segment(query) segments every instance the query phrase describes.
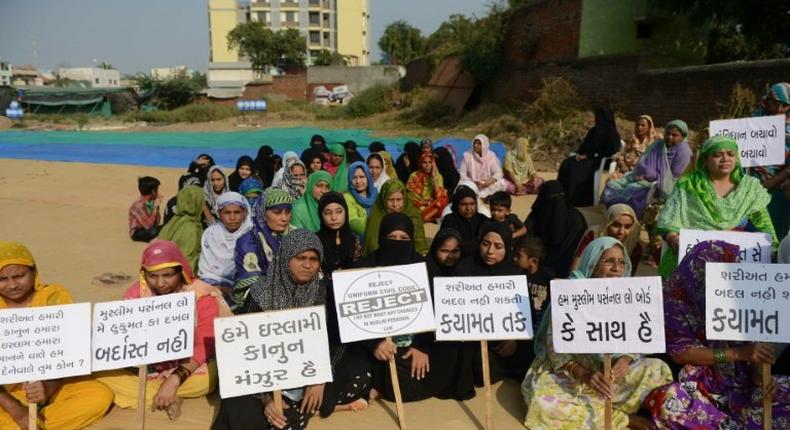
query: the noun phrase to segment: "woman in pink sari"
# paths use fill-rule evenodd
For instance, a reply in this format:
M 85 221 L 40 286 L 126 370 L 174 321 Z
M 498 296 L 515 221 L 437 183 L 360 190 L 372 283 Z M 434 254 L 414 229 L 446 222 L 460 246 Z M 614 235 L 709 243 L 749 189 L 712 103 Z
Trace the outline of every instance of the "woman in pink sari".
M 499 161 L 495 153 L 489 149 L 490 144 L 488 136 L 480 134 L 473 139 L 472 150 L 468 151 L 464 153 L 459 172 L 462 180 L 466 180 L 473 181 L 477 186 L 479 190 L 479 197 L 485 200 L 489 196 L 498 191 L 506 191 L 507 187 L 507 182 L 504 178 L 503 171 Z

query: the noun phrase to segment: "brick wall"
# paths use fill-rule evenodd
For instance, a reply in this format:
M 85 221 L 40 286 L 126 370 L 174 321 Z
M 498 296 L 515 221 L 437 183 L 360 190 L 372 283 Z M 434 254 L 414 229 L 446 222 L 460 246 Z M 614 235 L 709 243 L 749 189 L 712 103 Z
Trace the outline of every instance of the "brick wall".
M 306 100 L 307 82 L 307 73 L 302 74 L 286 75 L 274 76 L 272 80 L 272 84 L 271 88 L 272 94 L 285 97 L 285 98 L 295 100 Z
M 538 0 L 521 7 L 514 11 L 505 45 L 505 54 L 506 62 L 515 66 L 522 66 L 528 64 L 542 63 L 576 59 L 578 51 L 581 25 L 581 14 L 582 0 Z

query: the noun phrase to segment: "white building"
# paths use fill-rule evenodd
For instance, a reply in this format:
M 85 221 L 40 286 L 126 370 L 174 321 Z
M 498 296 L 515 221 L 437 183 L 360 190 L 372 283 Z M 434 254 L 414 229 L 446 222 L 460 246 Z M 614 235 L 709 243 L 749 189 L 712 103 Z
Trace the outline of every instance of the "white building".
M 12 76 L 11 65 L 7 63 L 0 62 L 0 86 L 11 86 Z
M 194 71 L 188 68 L 184 65 L 181 65 L 173 67 L 160 67 L 151 69 L 151 77 L 164 80 L 169 78 L 183 74 L 189 77 L 193 75 Z
M 62 68 L 58 70 L 58 75 L 62 78 L 86 82 L 92 88 L 119 88 L 121 78 L 119 70 L 109 69 L 104 69 L 92 67 L 86 67 L 84 68 Z

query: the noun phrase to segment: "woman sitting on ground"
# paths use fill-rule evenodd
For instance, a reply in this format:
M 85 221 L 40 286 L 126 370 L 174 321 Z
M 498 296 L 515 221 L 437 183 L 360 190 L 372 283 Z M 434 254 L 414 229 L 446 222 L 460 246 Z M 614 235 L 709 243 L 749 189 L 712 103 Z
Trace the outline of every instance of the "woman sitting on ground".
M 540 187 L 544 180 L 538 175 L 529 152 L 529 141 L 526 137 L 521 137 L 516 140 L 513 149 L 509 150 L 505 156 L 503 169 L 505 178 L 507 182 L 507 193 L 514 195 L 537 194 Z
M 688 229 L 728 231 L 732 230 L 752 232 L 762 232 L 771 234 L 774 250 L 779 243 L 766 207 L 772 198 L 756 178 L 743 174 L 737 143 L 733 139 L 723 136 L 715 136 L 705 141 L 699 151 L 694 169 L 680 179 L 660 213 L 657 222 L 658 232 L 663 235 L 669 247 L 661 258 L 659 272 L 666 280 L 677 265 L 680 229 Z
M 328 146 L 329 152 L 328 159 L 324 164 L 324 170 L 328 172 L 332 178 L 330 185 L 331 190 L 342 193 L 348 189 L 348 164 L 346 150 L 342 143 L 333 143 Z
M 351 164 L 348 170 L 348 180 L 349 188 L 343 194 L 346 201 L 349 220 L 351 226 L 352 232 L 360 237 L 364 236 L 368 216 L 376 199 L 378 192 L 373 182 L 373 177 L 366 163 L 357 161 Z
M 288 166 L 291 166 L 294 160 L 299 161 L 299 157 L 297 153 L 293 151 L 288 151 L 284 153 L 282 158 L 276 155 L 273 156 L 273 167 L 276 169 L 270 186 L 277 187 L 281 186 L 283 180 L 283 176 L 286 171 Z
M 544 316 L 535 338 L 535 358 L 522 384 L 522 392 L 527 408 L 525 427 L 533 429 L 544 428 L 576 430 L 582 428 L 603 428 L 605 398 L 612 398 L 612 428 L 651 429 L 650 422 L 637 414 L 645 398 L 652 390 L 672 381 L 672 375 L 668 365 L 659 359 L 643 358 L 636 354 L 613 354 L 612 359 L 612 381 L 604 377 L 602 356 L 598 354 L 563 354 L 553 351 L 551 313 L 550 309 Z M 612 237 L 601 237 L 590 243 L 582 255 L 579 269 L 571 273 L 571 279 L 607 278 L 629 277 L 631 272 L 630 260 L 622 244 Z
M 245 155 L 240 157 L 237 161 L 236 167 L 233 173 L 228 176 L 229 191 L 238 192 L 241 182 L 252 177 L 257 177 L 254 165 L 254 160 L 249 156 Z
M 307 177 L 307 168 L 299 159 L 291 159 L 288 162 L 282 176 L 278 180 L 273 183 L 271 188 L 278 188 L 285 191 L 295 200 L 299 199 L 305 192 L 305 184 Z
M 326 304 L 328 326 L 330 334 L 330 356 L 332 360 L 333 382 L 302 387 L 282 391 L 284 410 L 278 412 L 270 392 L 261 396 L 251 395 L 222 399 L 220 409 L 211 430 L 305 429 L 315 411 L 326 417 L 334 411 L 363 409 L 367 404 L 366 399 L 369 391 L 372 374 L 369 369 L 350 359 L 349 348 L 339 342 L 339 336 L 335 329 L 337 318 L 334 304 L 326 301 L 334 295 L 320 275 L 323 252 L 320 240 L 314 233 L 297 228 L 285 237 L 269 268 L 266 276 L 251 287 L 249 296 L 241 310 L 241 314 L 285 310 Z
M 657 136 L 652 118 L 648 115 L 640 115 L 634 124 L 634 130 L 631 138 L 625 142 L 625 146 L 618 153 L 614 155 L 613 160 L 616 164 L 616 170 L 610 177 L 611 180 L 618 179 L 624 175 L 632 171 L 643 154 L 649 145 L 653 143 Z
M 475 255 L 478 251 L 478 244 L 479 234 L 482 226 L 490 219 L 479 212 L 479 199 L 475 190 L 465 185 L 459 185 L 456 189 L 451 207 L 452 211 L 443 218 L 440 229 L 452 229 L 460 233 L 461 240 L 462 256 L 469 256 Z
M 414 234 L 412 237 L 417 252 L 422 255 L 428 251 L 428 245 L 425 234 L 422 218 L 419 212 L 411 203 L 407 197 L 406 192 L 406 188 L 402 182 L 396 179 L 391 179 L 383 186 L 369 215 L 366 227 L 363 248 L 363 255 L 368 255 L 375 251 L 378 247 L 379 230 L 381 226 L 382 219 L 388 214 L 395 213 L 402 213 L 408 216 L 411 220 L 414 227 Z
M 454 155 L 448 149 L 446 145 L 435 149 L 433 153 L 435 157 L 436 166 L 444 182 L 444 187 L 448 193 L 448 200 L 452 201 L 454 191 L 458 185 L 460 180 L 460 175 L 456 167 Z
M 324 259 L 322 263 L 322 273 L 331 279 L 331 275 L 335 270 L 352 269 L 361 256 L 362 245 L 357 237 L 353 232 L 349 220 L 347 201 L 342 194 L 335 192 L 329 192 L 324 194 L 319 202 L 318 208 L 321 218 L 321 227 L 318 234 L 324 250 Z
M 384 154 L 380 153 L 371 153 L 367 159 L 367 164 L 372 176 L 374 185 L 379 192 L 383 184 L 387 182 L 390 178 L 385 159 Z
M 402 183 L 407 183 L 409 178 L 412 173 L 418 170 L 420 147 L 416 142 L 407 142 L 404 146 L 402 152 L 397 159 L 394 166 L 397 173 L 397 177 Z
M 739 247 L 720 241 L 698 243 L 684 258 L 664 287 L 664 302 L 667 351 L 677 363 L 684 366 L 679 374 L 678 381 L 653 392 L 645 401 L 652 413 L 658 428 L 675 430 L 688 429 L 763 429 L 763 394 L 760 372 L 761 365 L 775 363 L 774 345 L 762 343 L 709 340 L 706 335 L 706 287 L 705 277 L 706 263 L 736 263 Z M 790 429 L 790 377 L 774 375 L 771 382 L 772 394 L 772 429 Z
M 145 397 L 145 408 L 166 411 L 170 419 L 174 420 L 179 416 L 181 399 L 201 397 L 211 393 L 217 386 L 217 371 L 215 357 L 213 321 L 216 317 L 230 316 L 231 312 L 218 289 L 196 279 L 177 246 L 172 242 L 156 240 L 143 250 L 139 280 L 126 291 L 123 299 L 137 299 L 194 291 L 196 296 L 193 356 L 183 360 L 159 363 L 149 365 Z M 115 393 L 114 404 L 123 409 L 136 408 L 138 404 L 138 375 L 136 369 L 124 369 L 102 373 L 98 379 Z
M 332 178 L 330 174 L 324 170 L 320 170 L 311 174 L 308 178 L 305 191 L 301 198 L 295 201 L 293 205 L 291 223 L 298 228 L 303 228 L 316 233 L 320 228 L 320 217 L 318 213 L 318 202 L 323 195 L 331 189 Z
M 257 199 L 264 191 L 262 182 L 258 178 L 250 177 L 251 178 L 244 179 L 238 188 L 238 193 L 242 195 L 248 202 L 252 206 Z
M 207 175 L 207 179 L 203 186 L 204 190 L 206 205 L 204 212 L 204 218 L 209 226 L 218 221 L 218 211 L 216 207 L 216 202 L 220 195 L 229 191 L 228 182 L 222 166 L 218 165 L 214 165 L 209 168 Z
M 634 211 L 628 205 L 622 204 L 615 204 L 607 210 L 605 222 L 603 226 L 593 226 L 584 234 L 577 248 L 571 269 L 572 271 L 578 269 L 581 256 L 585 248 L 597 237 L 609 236 L 618 240 L 628 249 L 632 268 L 631 276 L 635 276 L 642 253 L 642 247 L 639 241 L 641 231 L 641 227 Z
M 89 376 L 10 384 L 0 386 L 0 428 L 5 430 L 28 429 L 28 403 L 33 402 L 40 404 L 38 411 L 39 416 L 38 427 L 44 430 L 72 430 L 84 428 L 100 420 L 111 406 L 113 395 L 109 389 Z M 0 241 L 0 310 L 73 304 L 71 294 L 62 286 L 54 284 L 45 284 L 41 282 L 37 266 L 32 254 L 23 244 L 16 242 Z M 13 349 L 3 349 L 4 354 L 14 354 Z
M 160 231 L 158 238 L 163 240 L 175 242 L 186 259 L 191 270 L 197 272 L 201 248 L 203 229 L 201 217 L 206 206 L 204 190 L 194 185 L 185 185 L 178 193 L 175 214 Z
M 411 174 L 406 186 L 407 190 L 407 195 L 411 202 L 421 213 L 423 221 L 427 223 L 434 222 L 439 218 L 442 212 L 449 201 L 446 189 L 444 187 L 443 179 L 437 168 L 432 152 L 423 152 L 420 157 L 420 165 L 419 170 Z
M 504 178 L 502 169 L 499 161 L 495 153 L 489 149 L 490 143 L 487 136 L 480 134 L 473 139 L 471 150 L 465 152 L 459 170 L 461 180 L 466 180 L 473 181 L 477 186 L 479 190 L 478 196 L 486 202 L 487 197 L 498 191 L 505 191 L 507 188 L 507 182 Z
M 323 155 L 320 149 L 311 147 L 306 149 L 300 156 L 300 161 L 306 166 L 307 170 L 306 176 L 310 174 L 323 168 Z

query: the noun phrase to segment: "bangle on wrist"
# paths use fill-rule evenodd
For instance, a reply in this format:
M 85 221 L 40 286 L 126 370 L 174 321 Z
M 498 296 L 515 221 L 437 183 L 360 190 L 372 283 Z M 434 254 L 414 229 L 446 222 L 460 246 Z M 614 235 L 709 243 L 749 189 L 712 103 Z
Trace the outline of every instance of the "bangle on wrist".
M 174 370 L 172 374 L 176 375 L 179 379 L 179 385 L 183 384 L 186 380 L 190 376 L 192 372 L 188 369 L 182 365 L 180 366 Z
M 714 360 L 714 364 L 719 365 L 728 364 L 730 361 L 727 352 L 727 348 L 715 348 L 713 355 Z

